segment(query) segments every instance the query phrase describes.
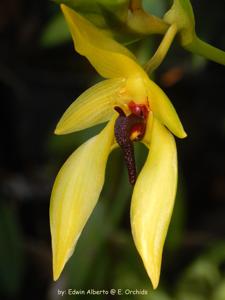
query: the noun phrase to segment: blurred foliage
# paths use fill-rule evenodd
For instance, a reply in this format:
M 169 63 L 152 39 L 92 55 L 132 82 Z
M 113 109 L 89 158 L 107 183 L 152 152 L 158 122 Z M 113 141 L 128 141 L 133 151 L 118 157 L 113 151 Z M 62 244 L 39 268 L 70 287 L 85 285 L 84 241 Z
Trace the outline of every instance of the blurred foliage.
M 11 205 L 2 204 L 1 202 L 0 207 L 0 258 L 0 289 L 3 294 L 6 295 L 16 296 L 20 288 L 23 279 L 24 263 L 24 256 L 22 246 L 22 242 L 19 222 L 17 216 L 16 211 L 9 206 Z
M 199 258 L 198 258 L 185 270 L 177 284 L 176 292 L 176 296 L 178 300 L 183 300 L 188 299 L 199 300 L 203 299 L 218 300 L 222 299 L 221 297 L 224 290 L 224 279 L 225 273 L 223 268 L 225 261 L 225 243 L 221 242 L 216 245 L 211 246 L 207 251 L 202 253 Z
M 71 39 L 71 36 L 66 23 L 65 19 L 61 13 L 59 13 L 52 17 L 52 18 L 42 35 L 40 42 L 42 46 L 47 47 L 55 46 L 62 43 L 66 42 Z
M 2 113 L 0 122 L 2 126 L 1 164 L 0 247 L 0 298 L 5 300 L 29 298 L 54 300 L 62 297 L 57 297 L 57 289 L 85 289 L 135 288 L 148 290 L 148 296 L 114 296 L 113 299 L 180 300 L 225 300 L 225 286 L 224 201 L 225 197 L 224 148 L 224 96 L 220 96 L 220 91 L 224 91 L 224 70 L 219 66 L 207 63 L 204 59 L 173 49 L 162 67 L 161 73 L 155 75 L 171 97 L 188 130 L 189 135 L 188 140 L 178 145 L 181 166 L 177 197 L 166 243 L 159 289 L 153 291 L 132 240 L 129 221 L 129 214 L 131 191 L 120 149 L 113 150 L 107 166 L 105 185 L 98 203 L 61 278 L 56 283 L 52 283 L 50 239 L 48 217 L 49 199 L 52 183 L 59 167 L 69 154 L 90 137 L 98 133 L 105 124 L 79 132 L 63 136 L 53 136 L 53 129 L 61 114 L 69 103 L 96 80 L 95 73 L 72 49 L 69 32 L 56 4 L 49 1 L 15 1 L 1 1 L 0 8 L 1 17 L 0 82 L 0 90 L 2 102 Z M 225 41 L 220 28 L 224 28 L 224 1 L 192 1 L 195 11 L 198 30 L 202 36 L 224 46 Z M 143 64 L 154 51 L 159 39 L 145 39 L 132 45 L 132 49 Z M 170 1 L 158 0 L 144 0 L 145 9 L 160 17 L 168 9 Z M 96 19 L 96 12 L 103 7 L 96 4 L 107 1 L 102 0 L 94 1 L 89 0 L 86 10 L 82 12 L 101 26 L 106 26 L 105 18 Z M 148 152 L 143 145 L 137 144 L 134 148 L 139 171 Z M 119 18 L 109 20 L 118 27 L 123 16 L 123 12 Z M 134 41 L 136 37 L 128 34 L 125 42 Z M 126 5 L 126 1 L 110 1 L 116 5 Z M 84 296 L 65 296 L 64 299 L 85 298 Z M 81 0 L 77 0 L 74 4 L 82 11 Z M 38 36 L 42 45 L 36 43 Z M 110 13 L 114 13 L 115 5 Z

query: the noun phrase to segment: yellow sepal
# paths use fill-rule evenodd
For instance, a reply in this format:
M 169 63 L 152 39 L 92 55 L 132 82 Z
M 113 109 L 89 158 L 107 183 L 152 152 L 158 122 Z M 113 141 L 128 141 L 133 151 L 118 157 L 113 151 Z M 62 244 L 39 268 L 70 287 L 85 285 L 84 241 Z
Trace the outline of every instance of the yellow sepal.
M 81 94 L 70 106 L 63 115 L 56 127 L 55 134 L 65 134 L 77 131 L 108 121 L 112 116 L 115 111 L 113 109 L 114 106 L 120 98 L 120 91 L 124 89 L 125 83 L 125 79 L 121 78 L 117 78 L 113 79 L 105 80 L 98 83 Z
M 89 140 L 74 152 L 65 163 L 57 175 L 52 192 L 50 206 L 50 223 L 52 242 L 53 266 L 53 272 L 54 280 L 58 279 L 66 263 L 73 252 L 78 239 L 86 223 L 96 204 L 104 182 L 106 163 L 113 143 L 114 133 L 114 118 L 101 133 Z
M 135 185 L 131 205 L 131 225 L 134 241 L 154 288 L 158 287 L 160 273 L 163 247 L 171 217 L 173 209 L 177 183 L 177 157 L 175 140 L 172 134 L 154 118 L 152 127 L 150 147 L 150 151 L 148 157 Z
M 127 77 L 131 74 L 134 74 L 138 72 L 141 72 L 141 68 L 136 61 L 136 59 L 132 53 L 128 49 L 117 42 L 108 36 L 102 31 L 93 25 L 93 24 L 73 10 L 62 4 L 61 7 L 69 27 L 74 43 L 75 48 L 77 52 L 86 57 L 93 66 L 102 77 L 108 78 L 123 77 Z
M 169 99 L 160 87 L 151 80 L 145 77 L 145 81 L 148 92 L 148 100 L 150 105 L 150 109 L 152 110 L 155 117 L 163 124 L 175 135 L 180 138 L 185 138 L 187 135 L 177 114 L 175 109 Z

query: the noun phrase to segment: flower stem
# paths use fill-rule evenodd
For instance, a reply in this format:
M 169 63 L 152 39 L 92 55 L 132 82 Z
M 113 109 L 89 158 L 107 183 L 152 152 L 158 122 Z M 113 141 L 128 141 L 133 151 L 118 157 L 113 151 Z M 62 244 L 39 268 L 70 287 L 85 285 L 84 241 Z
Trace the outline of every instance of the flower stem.
M 223 65 L 225 65 L 225 52 L 203 41 L 196 36 L 193 41 L 189 44 L 187 45 L 183 45 L 184 48 L 196 54 L 200 55 L 208 59 Z
M 167 31 L 164 36 L 158 48 L 152 58 L 145 64 L 144 69 L 147 71 L 145 72 L 151 73 L 157 68 L 158 68 L 164 59 L 172 43 L 177 32 L 177 28 L 176 24 L 172 24 Z

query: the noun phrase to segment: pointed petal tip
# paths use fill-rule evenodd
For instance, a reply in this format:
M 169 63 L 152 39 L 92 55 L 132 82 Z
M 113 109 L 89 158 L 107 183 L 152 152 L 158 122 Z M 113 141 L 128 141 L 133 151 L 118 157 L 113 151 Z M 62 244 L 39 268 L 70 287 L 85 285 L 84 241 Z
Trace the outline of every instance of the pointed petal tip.
M 154 274 L 154 277 L 152 274 L 151 276 L 149 275 L 152 285 L 154 290 L 157 289 L 157 288 L 159 284 L 159 280 L 160 274 Z
M 51 244 L 54 245 L 52 250 L 53 250 L 52 254 L 53 258 L 53 280 L 56 281 L 58 280 L 65 267 L 65 266 L 74 252 L 75 247 L 78 239 L 79 239 L 80 234 L 79 233 L 76 237 L 75 241 L 73 241 L 72 248 L 70 244 L 63 244 L 63 242 L 57 245 L 57 243 L 56 243 Z
M 70 128 L 65 126 L 66 125 L 62 122 L 62 118 L 57 125 L 54 131 L 54 134 L 57 135 L 63 135 L 75 132 L 77 130 L 74 130 Z
M 62 10 L 67 8 L 67 6 L 66 5 L 62 3 L 61 5 L 60 3 L 60 7 Z
M 180 120 L 179 119 L 178 117 L 178 121 L 177 124 L 172 128 L 170 128 L 166 125 L 168 124 L 164 124 L 170 132 L 178 138 L 183 139 L 187 137 L 187 135 L 186 131 L 185 131 L 183 126 Z
M 61 273 L 55 273 L 53 270 L 53 280 L 56 281 L 59 279 Z
M 63 268 L 61 268 L 61 266 L 58 261 L 58 259 L 57 259 L 55 254 L 56 254 L 53 248 L 52 247 L 52 263 L 53 261 L 52 267 L 52 271 L 53 281 L 57 281 L 59 278 L 61 274 Z M 52 246 L 53 247 L 53 243 Z
M 65 265 L 73 253 L 77 242 L 82 231 L 97 202 L 104 183 L 106 165 L 113 141 L 114 135 L 114 125 L 115 119 L 113 118 L 105 128 L 97 135 L 89 140 L 78 148 L 68 159 L 60 170 L 56 178 L 53 188 L 50 203 L 50 226 L 52 241 L 53 273 L 54 282 L 58 279 Z M 95 181 L 91 180 L 95 177 Z
M 153 123 L 150 146 L 149 147 L 150 151 L 146 161 L 137 179 L 132 197 L 131 208 L 131 223 L 132 233 L 136 247 L 141 257 L 154 289 L 158 286 L 161 270 L 162 254 L 165 240 L 173 209 L 176 191 L 177 181 L 177 158 L 176 145 L 174 137 L 155 117 Z
M 63 244 L 60 248 L 58 243 L 56 243 L 55 238 L 55 234 L 53 234 L 53 227 L 51 223 L 51 227 L 52 233 L 51 232 L 52 238 L 52 264 L 53 280 L 56 281 L 58 280 L 61 274 L 68 259 L 67 260 L 67 256 L 66 254 L 65 256 Z
M 161 262 L 160 264 L 156 264 L 151 261 L 151 262 L 144 260 L 143 256 L 142 259 L 147 273 L 152 284 L 154 290 L 157 289 L 157 288 L 159 284 L 160 274 L 161 266 Z
M 67 109 L 59 120 L 55 130 L 55 134 L 60 135 L 71 133 L 85 129 L 96 125 L 101 124 L 111 119 L 114 112 L 113 108 L 115 104 L 120 98 L 120 92 L 125 86 L 125 80 L 122 78 L 115 78 L 101 81 L 84 91 L 79 97 L 75 99 Z
M 65 134 L 65 129 L 62 123 L 62 118 L 64 117 L 61 117 L 56 125 L 56 126 L 54 130 L 54 134 L 59 135 Z
M 53 263 L 53 280 L 56 281 L 58 280 L 64 268 L 65 263 L 62 263 L 64 264 L 58 262 L 56 263 L 57 262 Z
M 57 135 L 61 135 L 61 132 L 59 128 L 57 126 L 54 131 L 54 134 Z
M 54 131 L 54 134 L 57 135 L 62 135 L 66 133 L 62 130 L 61 126 L 57 125 Z
M 184 129 L 182 124 L 179 119 L 178 117 L 177 121 L 178 120 L 177 124 L 174 124 L 175 126 L 168 128 L 170 127 L 166 125 L 168 124 L 164 124 L 170 132 L 178 138 L 183 139 L 187 137 L 187 134 Z M 163 125 L 163 122 L 162 123 Z
M 176 136 L 179 138 L 183 139 L 187 137 L 187 134 L 183 129 L 180 134 Z
M 159 282 L 155 283 L 152 282 L 153 288 L 155 291 L 157 289 L 158 285 Z
M 156 290 L 159 284 L 159 280 L 155 280 L 151 279 L 151 282 L 154 290 Z

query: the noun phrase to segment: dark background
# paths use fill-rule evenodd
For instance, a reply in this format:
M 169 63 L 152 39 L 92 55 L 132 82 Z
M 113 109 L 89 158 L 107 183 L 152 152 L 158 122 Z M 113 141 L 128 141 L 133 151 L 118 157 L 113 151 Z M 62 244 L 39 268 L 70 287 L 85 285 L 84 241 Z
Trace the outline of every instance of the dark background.
M 159 289 L 153 292 L 149 281 L 132 242 L 129 224 L 129 209 L 131 189 L 127 183 L 127 179 L 119 149 L 114 153 L 109 162 L 106 183 L 100 202 L 85 230 L 75 254 L 60 279 L 55 285 L 52 281 L 51 250 L 48 211 L 51 188 L 58 170 L 69 154 L 99 128 L 63 137 L 57 137 L 53 135 L 54 128 L 63 112 L 74 99 L 97 79 L 95 72 L 85 59 L 75 53 L 71 42 L 58 41 L 54 44 L 43 42 L 43 37 L 52 19 L 59 11 L 57 5 L 52 2 L 44 0 L 0 0 L 0 94 L 1 112 L 0 123 L 1 133 L 0 156 L 0 299 L 57 299 L 57 289 L 86 289 L 90 288 L 103 289 L 117 288 L 148 289 L 148 296 L 136 296 L 135 299 L 166 300 L 199 300 L 204 299 L 221 300 L 225 299 L 225 103 L 225 72 L 224 67 L 187 53 L 175 43 L 165 61 L 156 73 L 156 80 L 170 97 L 184 125 L 189 138 L 177 141 L 179 160 L 179 187 L 175 210 L 165 250 Z M 225 49 L 225 2 L 220 0 L 212 1 L 192 1 L 196 17 L 197 32 L 202 38 L 221 49 Z M 139 164 L 144 161 L 142 148 L 137 150 Z M 154 39 L 153 48 L 157 45 L 159 39 Z M 127 299 L 124 295 L 118 299 Z

